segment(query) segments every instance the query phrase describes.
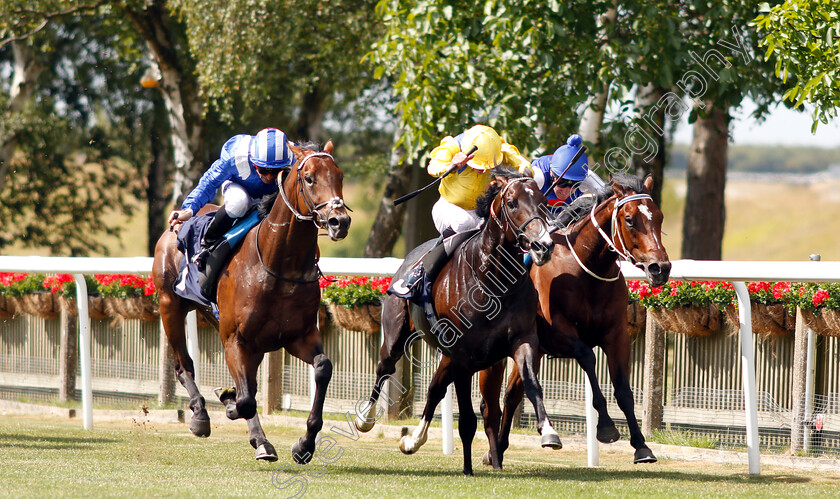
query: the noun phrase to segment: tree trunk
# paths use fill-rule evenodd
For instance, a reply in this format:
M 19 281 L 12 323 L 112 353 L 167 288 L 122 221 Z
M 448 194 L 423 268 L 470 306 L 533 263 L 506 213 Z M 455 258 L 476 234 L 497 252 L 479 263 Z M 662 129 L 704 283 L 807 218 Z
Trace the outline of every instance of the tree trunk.
M 652 85 L 648 85 L 639 89 L 636 99 L 636 108 L 641 117 L 648 115 L 644 120 L 638 120 L 638 124 L 646 133 L 648 138 L 654 140 L 656 144 L 656 151 L 649 157 L 645 154 L 632 154 L 633 169 L 643 177 L 649 174 L 653 176 L 654 184 L 652 196 L 655 203 L 661 206 L 661 197 L 666 157 L 665 116 L 665 106 L 659 106 L 652 112 L 653 108 L 665 94 L 666 90 Z
M 297 126 L 295 130 L 297 135 L 296 139 L 303 141 L 313 141 L 324 142 L 322 123 L 323 123 L 324 110 L 323 106 L 324 102 L 323 96 L 317 87 L 312 87 L 303 97 L 303 102 Z
M 719 260 L 722 256 L 722 242 L 725 220 L 724 190 L 726 178 L 729 116 L 728 111 L 714 108 L 711 101 L 705 102 L 707 114 L 705 118 L 698 118 L 694 125 L 692 142 L 689 158 L 687 176 L 687 192 L 684 216 L 682 258 L 701 260 Z
M 375 220 L 371 229 L 364 251 L 364 257 L 381 257 L 390 256 L 394 246 L 402 231 L 406 207 L 405 203 L 394 207 L 394 200 L 408 193 L 411 185 L 411 176 L 413 165 L 409 163 L 401 163 L 400 158 L 404 155 L 404 151 L 401 147 L 392 151 L 386 185 Z M 399 131 L 395 135 L 395 143 L 399 137 Z
M 587 103 L 579 127 L 579 133 L 585 142 L 589 142 L 593 147 L 597 147 L 600 142 L 601 134 L 600 129 L 602 125 L 608 97 L 609 85 L 609 81 L 605 82 L 597 81 L 594 87 L 598 90 Z M 607 32 L 615 23 L 617 16 L 616 1 L 613 1 L 613 7 L 607 10 L 604 14 L 597 17 L 596 22 L 599 28 L 599 38 L 607 39 Z
M 157 88 L 161 91 L 164 101 L 170 126 L 175 171 L 172 186 L 172 204 L 178 206 L 187 192 L 204 171 L 202 147 L 202 123 L 203 103 L 197 92 L 197 85 L 191 72 L 185 70 L 178 58 L 176 35 L 168 27 L 170 23 L 164 0 L 150 0 L 143 11 L 127 11 L 133 24 L 146 44 L 153 62 L 161 77 Z
M 11 43 L 13 55 L 13 72 L 8 104 L 7 112 L 13 115 L 21 112 L 31 99 L 35 89 L 35 82 L 44 68 L 37 60 L 33 53 L 29 40 L 15 41 Z M 4 188 L 8 168 L 18 144 L 18 134 L 11 134 L 5 137 L 0 137 L 0 191 Z
M 154 101 L 154 119 L 149 138 L 149 144 L 152 155 L 147 178 L 148 182 L 146 197 L 148 205 L 147 226 L 148 242 L 147 247 L 148 255 L 153 255 L 156 243 L 161 233 L 166 227 L 166 219 L 169 210 L 176 207 L 170 207 L 166 195 L 166 181 L 169 162 L 169 152 L 159 136 L 160 131 L 165 130 L 166 118 L 162 103 L 157 97 Z

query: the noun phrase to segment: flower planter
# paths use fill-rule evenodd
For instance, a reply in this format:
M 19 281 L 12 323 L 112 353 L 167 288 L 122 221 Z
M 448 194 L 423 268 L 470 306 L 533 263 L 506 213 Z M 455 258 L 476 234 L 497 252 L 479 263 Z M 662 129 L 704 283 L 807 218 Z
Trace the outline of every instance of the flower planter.
M 371 333 L 379 333 L 381 326 L 381 313 L 382 309 L 381 305 L 363 305 L 351 307 L 346 307 L 339 305 L 330 304 L 330 313 L 335 323 L 341 327 L 350 330 Z
M 778 338 L 786 336 L 794 332 L 795 328 L 795 315 L 791 312 L 782 304 L 769 304 L 767 305 L 753 302 L 751 305 L 751 316 L 753 333 L 769 338 Z M 740 325 L 740 320 L 738 310 L 734 305 L 726 308 L 725 312 L 727 321 L 733 326 L 733 331 L 738 332 Z
M 717 305 L 711 304 L 704 306 L 698 306 L 676 307 L 672 309 L 652 309 L 648 311 L 665 330 L 692 336 L 708 336 L 722 328 L 722 314 Z
M 835 337 L 840 337 L 840 311 L 823 309 L 819 315 L 815 314 L 813 311 L 802 309 L 802 316 L 805 324 L 817 333 L 824 336 Z
M 50 292 L 36 293 L 23 295 L 18 298 L 18 305 L 19 311 L 30 315 L 46 319 L 53 319 L 58 317 L 60 313 L 60 304 L 57 296 Z
M 104 298 L 100 296 L 88 296 L 88 314 L 91 319 L 104 319 L 108 317 L 108 312 Z M 78 316 L 78 311 L 77 302 L 75 298 L 71 298 L 61 297 L 60 300 L 61 305 L 66 312 L 73 316 Z
M 18 312 L 17 299 L 15 298 L 0 295 L 0 319 L 8 319 L 14 317 Z
M 646 319 L 646 308 L 636 301 L 632 301 L 628 303 L 627 313 L 628 333 L 631 336 L 639 333 L 645 325 Z
M 138 319 L 146 321 L 155 321 L 159 320 L 159 312 L 158 307 L 155 303 L 148 299 L 137 297 L 125 298 L 105 297 L 106 310 L 110 316 L 118 316 L 127 320 L 134 319 Z

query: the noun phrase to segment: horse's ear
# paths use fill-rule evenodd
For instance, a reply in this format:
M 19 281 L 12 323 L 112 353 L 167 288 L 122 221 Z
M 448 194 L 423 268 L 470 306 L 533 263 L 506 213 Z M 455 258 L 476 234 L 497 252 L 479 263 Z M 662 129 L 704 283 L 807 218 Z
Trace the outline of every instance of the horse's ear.
M 334 146 L 332 141 L 330 138 L 324 147 L 324 152 L 325 152 L 332 155 L 334 150 Z
M 654 180 L 653 175 L 649 174 L 645 177 L 643 183 L 644 188 L 648 194 L 653 192 Z
M 488 186 L 488 188 L 492 187 L 496 187 L 501 188 L 505 186 L 507 182 L 508 179 L 505 177 L 500 175 L 496 175 L 493 179 Z
M 611 180 L 612 188 L 614 193 L 616 197 L 621 198 L 626 196 L 627 194 L 626 189 L 620 184 L 614 180 Z

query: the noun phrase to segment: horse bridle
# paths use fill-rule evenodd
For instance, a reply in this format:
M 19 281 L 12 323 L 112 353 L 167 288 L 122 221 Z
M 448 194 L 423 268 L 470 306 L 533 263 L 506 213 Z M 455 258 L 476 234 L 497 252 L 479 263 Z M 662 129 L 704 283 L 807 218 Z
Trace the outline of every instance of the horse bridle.
M 502 190 L 499 196 L 501 200 L 501 212 L 505 222 L 509 226 L 513 228 L 516 239 L 516 247 L 523 251 L 528 251 L 522 247 L 521 244 L 522 237 L 528 240 L 529 244 L 533 243 L 525 232 L 525 230 L 530 223 L 536 220 L 540 222 L 546 232 L 548 232 L 548 224 L 542 216 L 538 215 L 532 216 L 525 220 L 522 224 L 518 225 L 513 221 L 508 212 L 504 199 L 507 189 L 511 187 L 516 182 L 524 182 L 532 179 L 528 177 L 511 179 Z M 490 208 L 491 217 L 497 224 L 501 230 L 505 231 L 505 226 L 499 221 L 499 217 L 495 214 L 492 202 Z
M 336 196 L 325 202 L 315 204 L 309 192 L 305 189 L 301 177 L 301 169 L 307 161 L 315 157 L 327 157 L 334 160 L 331 154 L 324 152 L 315 152 L 305 157 L 296 168 L 298 194 L 302 196 L 310 214 L 302 215 L 290 201 L 284 190 L 284 182 L 287 175 L 278 178 L 279 195 L 298 221 L 311 221 L 319 229 L 324 229 L 330 213 L 334 210 L 345 206 L 343 199 Z M 317 282 L 323 274 L 318 266 L 317 259 L 315 265 L 316 275 L 315 279 L 297 279 L 284 277 L 267 267 L 263 261 L 259 247 L 259 232 L 262 225 L 262 221 L 257 226 L 255 247 L 259 262 L 267 273 L 276 279 L 299 283 L 308 283 Z M 325 218 L 317 210 L 329 205 L 330 208 Z M 287 167 L 284 172 L 288 173 L 289 169 Z
M 324 152 L 315 152 L 305 157 L 299 164 L 296 169 L 296 177 L 298 194 L 303 197 L 305 203 L 310 214 L 306 215 L 301 214 L 291 202 L 285 192 L 283 184 L 287 175 L 278 180 L 280 196 L 298 221 L 311 221 L 317 228 L 322 229 L 326 228 L 326 224 L 330 213 L 335 210 L 345 206 L 344 200 L 336 196 L 327 201 L 317 204 L 312 199 L 311 193 L 305 188 L 301 178 L 301 170 L 305 163 L 311 159 L 317 157 L 327 157 L 334 160 L 331 154 Z M 319 210 L 325 206 L 330 206 L 326 216 L 321 215 Z
M 635 265 L 635 259 L 629 251 L 618 229 L 617 215 L 621 206 L 633 201 L 652 200 L 651 196 L 647 194 L 633 194 L 616 201 L 611 217 L 611 229 L 614 236 L 611 237 L 607 235 L 595 218 L 595 212 L 598 206 L 594 203 L 589 216 L 591 222 L 603 239 L 604 239 L 611 251 L 615 252 L 621 258 Z M 620 267 L 616 276 L 611 278 L 606 278 L 599 276 L 586 267 L 580 259 L 572 246 L 567 233 L 565 235 L 568 246 L 574 258 L 580 267 L 589 275 L 599 280 L 606 282 L 612 282 L 616 280 L 621 276 L 621 272 Z M 619 251 L 613 239 L 617 237 L 623 251 Z

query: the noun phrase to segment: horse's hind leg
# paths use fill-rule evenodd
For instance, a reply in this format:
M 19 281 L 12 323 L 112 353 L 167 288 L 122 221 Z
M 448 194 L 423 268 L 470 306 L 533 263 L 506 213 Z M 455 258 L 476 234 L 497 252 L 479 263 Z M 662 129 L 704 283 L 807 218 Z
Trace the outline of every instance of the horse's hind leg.
M 587 376 L 593 393 L 593 407 L 597 411 L 599 416 L 596 437 L 599 442 L 606 443 L 612 443 L 620 439 L 620 434 L 614 422 L 608 413 L 606 400 L 601 390 L 597 377 L 595 356 L 593 350 L 578 340 L 575 346 L 574 351 L 576 360 Z
M 533 404 L 538 422 L 538 428 L 541 435 L 541 446 L 556 449 L 562 448 L 562 444 L 558 435 L 550 423 L 544 406 L 542 389 L 537 377 L 540 359 L 536 346 L 529 343 L 523 343 L 517 347 L 514 356 L 521 377 L 524 384 L 525 393 Z
M 312 333 L 286 347 L 287 351 L 296 357 L 313 366 L 315 385 L 315 395 L 307 422 L 307 433 L 297 443 L 293 444 L 291 449 L 293 459 L 299 464 L 306 464 L 310 462 L 315 452 L 316 437 L 322 428 L 323 424 L 322 414 L 328 385 L 332 375 L 333 368 L 332 363 L 323 351 L 319 335 L 316 328 Z
M 365 404 L 361 407 L 357 407 L 355 426 L 361 432 L 367 432 L 371 430 L 381 415 L 381 411 L 377 415 L 377 403 L 385 382 L 396 372 L 396 364 L 405 354 L 407 343 L 411 337 L 411 333 L 407 302 L 403 299 L 388 294 L 383 301 L 382 325 L 384 333 L 384 342 L 380 349 L 380 360 L 376 369 L 377 378 L 370 396 Z M 389 401 L 390 404 L 397 401 Z
M 608 365 L 614 388 L 616 401 L 625 415 L 631 438 L 630 443 L 635 450 L 634 463 L 652 463 L 658 460 L 646 444 L 642 433 L 635 415 L 633 394 L 629 382 L 629 339 L 625 333 L 625 340 L 617 345 L 608 345 L 604 350 L 608 361 Z
M 464 461 L 463 464 L 463 473 L 469 476 L 473 475 L 471 459 L 471 445 L 475 435 L 477 426 L 477 419 L 472 406 L 471 391 L 471 374 L 462 372 L 453 377 L 458 401 L 459 413 L 459 435 L 462 441 Z
M 418 450 L 427 440 L 427 434 L 429 426 L 434 416 L 434 412 L 438 404 L 445 396 L 447 387 L 453 380 L 453 375 L 451 367 L 451 360 L 447 357 L 443 357 L 430 383 L 427 394 L 427 401 L 420 422 L 411 435 L 407 435 L 407 430 L 405 429 L 400 441 L 400 450 L 405 454 L 412 454 Z
M 181 300 L 162 293 L 160 297 L 160 310 L 163 327 L 174 354 L 174 367 L 177 378 L 189 395 L 189 406 L 192 412 L 189 429 L 195 435 L 201 437 L 208 437 L 211 432 L 210 419 L 205 406 L 206 401 L 200 393 L 195 380 L 195 371 L 193 361 L 187 351 L 185 324 L 186 311 Z
M 504 404 L 497 446 L 500 467 L 503 463 L 503 459 L 504 453 L 509 446 L 509 436 L 512 429 L 514 415 L 524 396 L 524 385 L 517 366 L 515 364 L 508 379 L 504 399 Z
M 479 384 L 482 397 L 481 408 L 485 431 L 489 445 L 489 451 L 482 457 L 483 464 L 492 465 L 494 469 L 501 469 L 501 460 L 498 448 L 501 415 L 502 413 L 499 404 L 501 387 L 506 363 L 502 361 L 480 372 Z

